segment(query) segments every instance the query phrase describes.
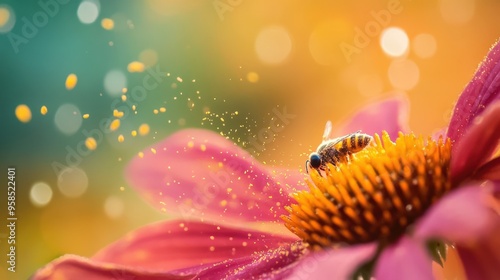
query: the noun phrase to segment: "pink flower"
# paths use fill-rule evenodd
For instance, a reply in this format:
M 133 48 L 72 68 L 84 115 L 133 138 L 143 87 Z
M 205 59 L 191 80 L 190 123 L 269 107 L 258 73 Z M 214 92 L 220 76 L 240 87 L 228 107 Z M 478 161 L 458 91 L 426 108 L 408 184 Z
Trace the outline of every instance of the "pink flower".
M 126 172 L 128 178 L 155 208 L 178 215 L 175 220 L 148 225 L 133 232 L 105 248 L 89 259 L 68 254 L 55 260 L 36 272 L 34 279 L 57 279 L 61 277 L 72 279 L 348 279 L 360 265 L 373 260 L 373 273 L 376 279 L 429 279 L 433 278 L 430 259 L 425 247 L 427 240 L 438 239 L 455 244 L 469 279 L 498 279 L 500 258 L 500 159 L 494 155 L 500 138 L 500 45 L 496 43 L 458 100 L 446 134 L 452 141 L 451 159 L 448 182 L 454 189 L 429 207 L 412 225 L 412 229 L 400 234 L 397 239 L 377 252 L 377 242 L 366 242 L 338 248 L 324 248 L 318 251 L 309 250 L 300 239 L 283 231 L 262 230 L 262 226 L 283 229 L 280 217 L 288 214 L 284 207 L 295 203 L 289 194 L 304 189 L 304 174 L 280 169 L 270 169 L 257 162 L 246 152 L 227 140 L 212 132 L 192 129 L 178 132 L 153 147 L 157 153 L 145 151 L 143 158 L 134 158 Z M 372 134 L 386 130 L 394 139 L 399 131 L 407 131 L 406 118 L 407 103 L 404 98 L 398 97 L 369 106 L 350 119 L 338 134 L 361 130 L 365 133 Z

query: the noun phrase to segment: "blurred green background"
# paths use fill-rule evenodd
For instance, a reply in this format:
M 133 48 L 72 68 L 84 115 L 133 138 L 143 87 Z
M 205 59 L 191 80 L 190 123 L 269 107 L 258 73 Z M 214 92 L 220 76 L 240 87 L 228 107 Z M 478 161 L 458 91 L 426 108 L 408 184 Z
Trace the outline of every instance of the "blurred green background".
M 267 164 L 280 165 L 299 170 L 310 152 L 320 142 L 325 122 L 331 119 L 335 125 L 362 105 L 398 92 L 407 94 L 411 103 L 410 126 L 418 134 L 430 134 L 447 123 L 455 100 L 492 44 L 500 34 L 500 2 L 495 0 L 379 1 L 150 0 L 144 1 L 42 0 L 38 1 L 0 1 L 0 87 L 1 165 L 0 218 L 7 225 L 7 167 L 16 167 L 17 266 L 15 274 L 7 271 L 7 226 L 0 227 L 1 279 L 26 279 L 37 269 L 60 255 L 68 253 L 91 256 L 99 249 L 135 228 L 168 217 L 147 205 L 125 182 L 123 172 L 125 165 L 144 148 L 183 128 L 197 127 L 216 131 L 241 145 Z M 255 149 L 249 142 L 258 131 L 267 127 L 277 106 L 296 116 L 281 132 L 268 139 L 264 150 Z M 110 120 L 120 119 L 120 127 L 109 132 Z M 67 79 L 71 73 L 78 77 L 74 88 Z M 19 105 L 28 106 L 31 116 L 24 111 L 15 112 Z M 45 115 L 40 112 L 43 105 L 49 110 Z

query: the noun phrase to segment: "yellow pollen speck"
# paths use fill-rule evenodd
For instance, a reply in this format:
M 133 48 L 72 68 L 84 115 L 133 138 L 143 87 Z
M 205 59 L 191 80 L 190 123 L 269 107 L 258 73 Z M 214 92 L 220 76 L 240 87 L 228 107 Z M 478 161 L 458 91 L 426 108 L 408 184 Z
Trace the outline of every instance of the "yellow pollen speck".
M 156 109 L 154 109 L 153 112 L 154 114 L 158 114 L 160 112 Z
M 187 144 L 188 147 L 190 148 L 194 147 L 194 142 L 193 141 L 189 141 Z
M 127 69 L 130 73 L 139 72 L 143 72 L 145 70 L 145 66 L 142 62 L 136 61 L 132 61 L 134 62 L 129 63 L 127 67 Z
M 15 114 L 17 118 L 20 122 L 26 123 L 30 121 L 32 117 L 31 111 L 29 107 L 27 105 L 23 104 L 19 105 L 18 105 L 15 110 Z
M 121 190 L 119 191 L 124 191 L 126 189 L 122 186 L 121 185 L 119 189 Z
M 71 90 L 76 86 L 78 79 L 76 75 L 72 73 L 73 74 L 69 74 L 66 79 L 65 84 L 66 89 Z
M 117 118 L 120 118 L 124 116 L 124 113 L 120 111 L 119 111 L 116 109 L 114 109 L 113 112 L 113 116 Z
M 162 107 L 159 109 L 161 111 L 159 112 L 163 112 L 161 113 L 166 112 L 166 108 Z
M 259 80 L 259 75 L 255 72 L 249 72 L 247 75 L 247 80 L 252 83 L 257 83 Z
M 223 163 L 222 162 L 218 162 L 218 167 L 221 168 L 223 167 Z
M 91 116 L 88 114 L 83 114 L 82 118 L 83 116 L 83 119 L 87 119 Z
M 42 115 L 46 115 L 48 111 L 48 110 L 46 106 L 42 106 L 40 110 L 40 112 Z
M 200 150 L 202 151 L 206 151 L 206 145 L 205 144 L 201 144 L 200 146 Z
M 183 82 L 183 79 L 181 77 L 177 77 L 177 81 L 182 82 Z
M 220 202 L 220 206 L 223 207 L 225 207 L 227 204 L 227 200 L 221 200 Z
M 139 158 L 143 158 L 144 157 L 144 153 L 143 152 L 139 152 L 138 155 Z
M 124 103 L 127 99 L 127 96 L 126 95 L 122 95 L 121 98 Z
M 234 114 L 237 115 L 240 113 L 237 111 L 235 111 Z
M 210 246 L 209 250 L 212 252 L 215 251 L 215 247 L 214 246 Z
M 151 148 L 151 152 L 154 154 L 156 154 L 156 150 L 153 148 Z
M 137 132 L 138 131 L 134 130 L 132 132 L 131 130 L 131 134 L 133 137 L 137 136 Z
M 128 90 L 125 86 L 123 89 L 122 87 L 122 94 L 126 94 Z
M 135 111 L 136 109 L 136 105 L 132 105 L 132 110 Z
M 114 27 L 114 22 L 113 20 L 108 18 L 103 18 L 101 22 L 101 26 L 106 30 L 112 30 Z
M 90 150 L 95 150 L 97 148 L 97 144 L 96 140 L 92 137 L 88 137 L 85 141 L 85 146 Z
M 124 143 L 124 139 L 125 140 L 123 135 L 121 133 L 118 137 L 118 142 L 122 143 L 123 141 Z
M 115 119 L 111 122 L 110 126 L 110 130 L 112 131 L 116 131 L 120 126 L 120 121 L 119 119 Z
M 148 134 L 150 130 L 150 128 L 148 124 L 141 124 L 139 127 L 138 132 L 139 130 L 139 135 L 144 136 Z
M 216 238 L 213 236 L 208 237 L 211 239 L 209 240 L 214 240 Z
M 242 246 L 245 247 L 249 244 L 248 243 L 244 241 L 243 243 L 242 241 Z
M 10 11 L 10 10 L 5 7 L 0 7 L 0 28 L 5 26 L 9 20 L 11 16 Z

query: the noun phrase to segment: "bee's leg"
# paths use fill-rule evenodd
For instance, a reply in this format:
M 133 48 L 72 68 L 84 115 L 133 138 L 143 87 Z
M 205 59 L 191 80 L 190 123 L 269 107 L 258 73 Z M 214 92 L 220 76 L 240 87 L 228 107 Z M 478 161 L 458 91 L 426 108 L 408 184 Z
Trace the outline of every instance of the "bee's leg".
M 329 170 L 328 166 L 326 165 L 321 165 L 317 170 L 318 174 L 322 177 L 323 177 L 322 172 L 321 174 L 320 170 L 324 172 L 326 172 L 327 168 Z
M 321 168 L 317 168 L 319 169 L 316 169 L 319 175 L 319 176 L 323 177 L 322 173 L 320 171 Z
M 308 170 L 308 166 L 310 161 L 308 160 L 306 160 L 305 166 L 306 174 L 309 174 Z
M 353 153 L 349 152 L 347 152 L 346 161 L 347 162 L 351 162 Z
M 330 167 L 329 169 L 328 165 L 324 165 L 323 170 L 325 171 L 329 170 L 327 171 L 330 171 Z M 336 165 L 334 164 L 333 164 L 334 166 Z

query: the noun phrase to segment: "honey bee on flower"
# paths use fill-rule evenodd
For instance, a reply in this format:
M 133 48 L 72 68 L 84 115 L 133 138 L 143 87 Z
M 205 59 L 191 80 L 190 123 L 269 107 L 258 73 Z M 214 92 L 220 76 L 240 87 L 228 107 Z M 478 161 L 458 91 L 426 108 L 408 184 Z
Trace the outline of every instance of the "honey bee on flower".
M 331 139 L 332 125 L 331 121 L 327 121 L 323 136 L 323 140 L 315 152 L 311 153 L 308 160 L 306 160 L 306 172 L 309 173 L 309 168 L 316 169 L 319 173 L 319 170 L 327 170 L 327 162 L 335 166 L 341 162 L 348 162 L 350 156 L 364 149 L 370 143 L 373 138 L 369 135 L 361 133 L 361 130 L 355 132 L 347 135 Z

